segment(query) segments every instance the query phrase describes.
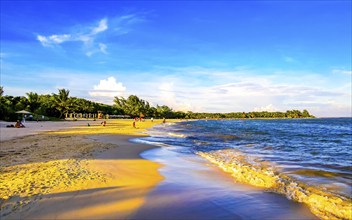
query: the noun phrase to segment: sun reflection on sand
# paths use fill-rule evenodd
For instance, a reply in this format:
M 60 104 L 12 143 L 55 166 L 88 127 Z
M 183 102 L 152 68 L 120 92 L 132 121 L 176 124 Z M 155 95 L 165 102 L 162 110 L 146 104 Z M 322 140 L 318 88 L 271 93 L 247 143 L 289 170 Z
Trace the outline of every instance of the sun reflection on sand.
M 144 198 L 153 187 L 164 178 L 156 171 L 161 165 L 141 158 L 139 153 L 152 147 L 145 145 L 127 142 L 131 136 L 113 135 L 112 143 L 104 143 L 91 139 L 89 135 L 123 134 L 136 135 L 136 131 L 141 131 L 159 123 L 157 122 L 138 122 L 140 129 L 136 129 L 131 126 L 131 120 L 110 120 L 106 127 L 96 125 L 69 129 L 65 131 L 59 131 L 2 142 L 1 151 L 5 152 L 0 163 L 0 186 L 1 210 L 0 214 L 2 218 L 14 218 L 19 217 L 24 218 L 92 218 L 96 217 L 103 218 L 124 218 L 133 213 L 133 211 L 143 204 Z M 104 156 L 96 157 L 104 152 L 108 152 Z

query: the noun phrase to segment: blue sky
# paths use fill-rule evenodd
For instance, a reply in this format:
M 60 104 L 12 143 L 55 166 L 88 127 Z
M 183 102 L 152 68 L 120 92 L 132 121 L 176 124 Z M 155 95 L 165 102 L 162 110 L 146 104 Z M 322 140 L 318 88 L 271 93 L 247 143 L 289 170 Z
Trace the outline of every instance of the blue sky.
M 1 1 L 1 83 L 7 95 L 23 95 L 30 91 L 42 94 L 56 93 L 59 88 L 69 89 L 71 95 L 96 101 L 111 104 L 114 96 L 127 96 L 134 94 L 156 105 L 167 105 L 176 110 L 186 110 L 206 112 L 269 111 L 285 111 L 289 109 L 306 109 L 318 116 L 351 116 L 351 1 L 96 1 Z

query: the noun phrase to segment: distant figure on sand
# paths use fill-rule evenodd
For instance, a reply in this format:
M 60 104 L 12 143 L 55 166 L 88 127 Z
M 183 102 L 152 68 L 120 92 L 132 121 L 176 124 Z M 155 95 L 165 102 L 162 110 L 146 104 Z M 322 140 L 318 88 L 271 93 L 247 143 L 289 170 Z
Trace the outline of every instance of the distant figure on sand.
M 165 117 L 164 119 L 163 117 L 163 123 L 167 122 L 166 121 Z
M 101 122 L 102 126 L 106 126 L 106 121 L 102 121 L 104 122 Z
M 133 121 L 133 127 L 136 128 L 135 123 L 135 121 Z
M 18 119 L 15 125 L 15 128 L 24 128 L 25 127 Z
M 153 122 L 154 118 L 153 120 L 153 116 L 151 119 L 151 122 Z

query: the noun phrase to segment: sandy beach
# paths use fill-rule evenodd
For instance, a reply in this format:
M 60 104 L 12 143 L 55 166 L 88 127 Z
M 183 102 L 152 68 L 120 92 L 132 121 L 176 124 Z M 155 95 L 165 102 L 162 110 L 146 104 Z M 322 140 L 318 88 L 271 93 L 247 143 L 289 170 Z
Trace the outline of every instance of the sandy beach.
M 25 128 L 7 128 L 2 122 L 0 149 L 0 191 L 1 219 L 166 219 L 288 219 L 317 219 L 305 206 L 292 202 L 281 196 L 253 187 L 234 183 L 232 178 L 200 157 L 185 157 L 175 152 L 131 140 L 137 138 L 146 137 L 146 129 L 163 122 L 155 121 L 136 122 L 136 128 L 132 128 L 132 120 L 109 120 L 105 128 L 100 121 L 55 122 L 39 122 L 27 123 Z M 258 210 L 259 215 L 253 213 L 253 209 Z
M 86 125 L 91 122 L 89 121 L 84 120 L 80 121 L 71 121 L 49 122 L 51 121 L 40 122 L 28 121 L 24 123 L 25 127 L 25 129 L 20 129 L 8 128 L 5 126 L 13 125 L 16 123 L 14 122 L 10 122 L 0 121 L 0 140 L 3 141 L 14 139 L 25 136 L 32 135 L 44 132 L 54 131 L 81 126 Z M 97 125 L 100 122 L 96 122 Z
M 132 143 L 127 140 L 143 133 L 144 129 L 161 122 L 137 122 L 137 129 L 131 127 L 132 120 L 109 120 L 106 127 L 101 126 L 99 121 L 57 122 L 38 122 L 26 123 L 26 128 L 7 128 L 2 122 L 1 131 L 1 146 L 0 151 L 1 157 L 0 168 L 1 175 L 0 179 L 1 219 L 78 219 L 82 218 L 109 219 L 122 219 L 127 218 L 139 207 L 143 204 L 144 198 L 153 187 L 164 178 L 157 171 L 159 164 L 141 158 L 138 154 L 154 146 Z

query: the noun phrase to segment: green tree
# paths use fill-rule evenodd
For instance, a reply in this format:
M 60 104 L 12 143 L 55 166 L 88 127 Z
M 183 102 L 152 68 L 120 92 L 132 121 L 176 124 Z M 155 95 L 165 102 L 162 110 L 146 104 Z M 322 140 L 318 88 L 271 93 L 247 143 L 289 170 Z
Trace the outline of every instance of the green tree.
M 141 115 L 142 115 L 146 116 L 150 108 L 150 106 L 148 102 L 138 98 L 138 97 L 134 95 L 131 95 L 126 99 L 122 97 L 115 97 L 114 101 L 117 108 L 122 109 L 124 113 L 134 117 L 138 117 Z
M 161 106 L 157 105 L 157 113 L 159 117 L 171 118 L 173 117 L 173 113 L 172 109 L 165 105 Z
M 152 117 L 157 117 L 157 109 L 155 107 L 151 107 L 148 109 L 147 116 Z
M 29 92 L 30 93 L 26 93 L 27 97 L 28 105 L 28 109 L 29 107 L 30 112 L 35 113 L 40 106 L 41 105 L 39 95 L 37 93 Z
M 312 117 L 311 116 L 307 110 L 305 108 L 302 113 L 302 116 L 306 118 Z
M 60 113 L 59 118 L 62 118 L 64 114 L 69 112 L 72 109 L 73 103 L 72 99 L 70 99 L 69 94 L 69 90 L 61 89 L 59 89 L 59 93 L 57 94 L 53 94 L 53 105 L 59 112 Z
M 6 102 L 7 101 L 5 97 L 3 97 L 3 95 L 4 91 L 2 86 L 0 86 L 0 120 L 5 120 L 8 115 L 9 108 Z

